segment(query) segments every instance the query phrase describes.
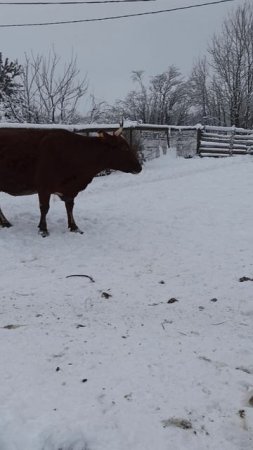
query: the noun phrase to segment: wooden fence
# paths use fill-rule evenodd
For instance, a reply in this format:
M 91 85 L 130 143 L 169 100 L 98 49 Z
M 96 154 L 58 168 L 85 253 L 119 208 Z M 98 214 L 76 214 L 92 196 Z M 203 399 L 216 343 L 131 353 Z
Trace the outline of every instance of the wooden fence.
M 177 156 L 190 157 L 197 155 L 202 156 L 211 156 L 215 157 L 235 155 L 253 155 L 253 130 L 249 130 L 233 127 L 226 127 L 204 126 L 200 124 L 193 126 L 177 126 L 146 124 L 140 124 L 136 122 L 125 121 L 124 126 L 124 135 L 131 145 L 136 148 L 141 157 L 145 161 L 156 158 L 166 153 L 168 148 L 176 148 Z M 67 129 L 73 132 L 85 135 L 90 135 L 95 134 L 102 129 L 111 132 L 115 131 L 119 126 L 118 124 L 95 124 L 65 125 L 61 124 L 57 125 L 42 125 L 7 123 L 0 123 L 0 128 L 9 128 L 18 127 L 22 128 Z
M 253 130 L 249 130 L 233 127 L 220 127 L 206 126 L 197 130 L 197 154 L 200 156 L 210 156 L 217 157 L 221 156 L 244 155 L 253 155 Z

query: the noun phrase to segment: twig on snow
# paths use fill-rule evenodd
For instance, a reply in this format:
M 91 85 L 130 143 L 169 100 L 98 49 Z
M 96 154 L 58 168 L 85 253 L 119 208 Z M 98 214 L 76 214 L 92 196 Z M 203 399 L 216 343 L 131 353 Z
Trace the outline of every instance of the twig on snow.
M 228 321 L 222 321 L 224 322 L 216 323 L 211 324 L 211 325 L 216 326 L 221 325 L 227 322 Z
M 161 321 L 161 325 L 164 331 L 166 329 L 165 326 L 167 324 L 172 324 L 173 322 L 173 321 L 165 319 L 162 323 Z
M 89 279 L 90 281 L 94 283 L 95 281 L 91 276 L 83 274 L 74 274 L 66 276 L 66 278 L 75 277 L 85 277 Z

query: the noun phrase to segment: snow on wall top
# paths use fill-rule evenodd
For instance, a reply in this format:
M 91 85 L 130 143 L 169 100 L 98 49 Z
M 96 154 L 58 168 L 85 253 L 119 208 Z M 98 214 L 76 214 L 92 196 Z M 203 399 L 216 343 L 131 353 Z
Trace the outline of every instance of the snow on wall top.
M 110 130 L 119 129 L 119 123 L 113 124 L 99 124 L 95 123 L 91 124 L 78 124 L 74 125 L 58 124 L 40 124 L 22 123 L 0 122 L 0 128 L 24 128 L 47 129 L 66 129 L 72 131 L 80 131 L 85 130 L 89 131 L 94 129 L 94 131 L 99 129 Z M 124 129 L 139 129 L 147 130 L 154 129 L 163 131 L 176 130 L 180 131 L 187 130 L 192 130 L 202 128 L 202 124 L 198 124 L 194 126 L 177 126 L 150 124 L 145 124 L 134 121 L 124 121 Z

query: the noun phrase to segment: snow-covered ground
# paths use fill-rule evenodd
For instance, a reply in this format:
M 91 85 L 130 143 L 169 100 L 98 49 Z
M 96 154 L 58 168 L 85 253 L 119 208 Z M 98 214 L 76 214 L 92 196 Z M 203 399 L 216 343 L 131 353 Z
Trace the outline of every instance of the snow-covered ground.
M 178 159 L 173 153 L 146 164 L 141 174 L 136 176 L 118 173 L 98 178 L 77 198 L 75 212 L 76 220 L 84 235 L 67 232 L 64 205 L 57 199 L 52 199 L 48 222 L 50 237 L 43 239 L 37 233 L 39 211 L 36 196 L 15 198 L 1 193 L 1 207 L 14 227 L 0 230 L 1 265 L 0 276 L 0 450 L 253 450 L 253 284 L 252 280 L 238 281 L 242 277 L 253 278 L 253 158 L 248 156 L 223 159 Z M 68 275 L 87 275 L 91 277 L 72 277 Z

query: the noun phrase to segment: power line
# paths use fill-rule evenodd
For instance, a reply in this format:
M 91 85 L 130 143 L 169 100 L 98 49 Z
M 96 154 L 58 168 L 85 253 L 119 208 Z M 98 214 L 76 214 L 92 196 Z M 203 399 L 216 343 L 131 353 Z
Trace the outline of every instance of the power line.
M 154 2 L 158 0 L 93 0 L 89 1 L 85 0 L 87 1 L 72 1 L 74 2 L 68 1 L 47 1 L 35 2 L 31 1 L 25 2 L 6 2 L 0 1 L 0 5 L 11 6 L 27 6 L 58 5 L 68 5 L 85 4 L 89 5 L 96 4 L 118 3 L 126 3 L 147 2 Z
M 162 10 L 152 11 L 140 13 L 127 14 L 114 16 L 104 17 L 100 18 L 82 19 L 77 20 L 59 21 L 54 22 L 34 23 L 12 24 L 0 24 L 0 28 L 15 27 L 24 27 L 47 26 L 54 25 L 73 24 L 82 23 L 106 21 L 120 19 L 136 17 L 166 13 L 196 8 L 224 3 L 229 2 L 236 1 L 234 0 L 218 0 L 214 1 L 192 5 Z

